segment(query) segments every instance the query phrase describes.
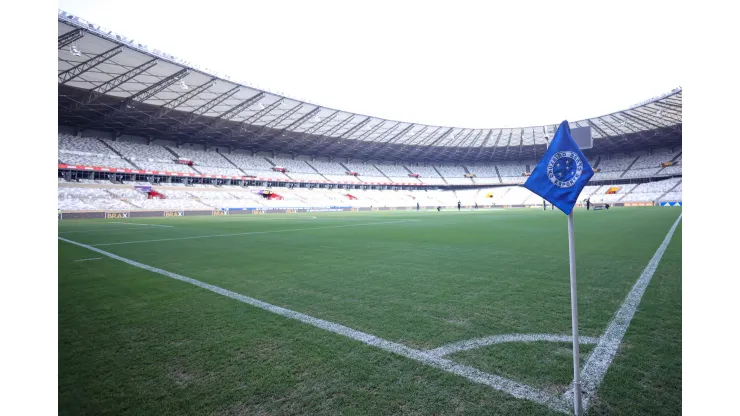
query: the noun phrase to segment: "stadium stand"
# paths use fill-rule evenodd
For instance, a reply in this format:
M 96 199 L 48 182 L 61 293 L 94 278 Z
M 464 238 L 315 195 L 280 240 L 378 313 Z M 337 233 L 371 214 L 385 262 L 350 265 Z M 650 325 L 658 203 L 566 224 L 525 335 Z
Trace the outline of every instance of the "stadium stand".
M 608 158 L 602 157 L 598 166 L 599 172 L 595 173 L 592 179 L 593 181 L 616 179 L 620 178 L 630 166 L 638 158 L 634 157 L 618 156 L 620 157 Z
M 324 181 L 326 180 L 309 165 L 308 165 L 306 161 L 285 158 L 273 157 L 274 158 L 267 158 L 272 161 L 277 166 L 285 168 L 287 176 L 295 180 Z
M 260 156 L 254 156 L 238 153 L 223 154 L 226 159 L 230 161 L 248 176 L 250 175 L 258 177 L 274 178 L 279 179 L 288 179 L 285 175 L 280 172 L 272 170 L 273 165 L 266 159 Z
M 475 166 L 471 165 L 464 166 L 476 177 L 472 180 L 476 183 L 481 183 L 490 184 L 492 183 L 497 184 L 501 183 L 498 173 L 493 165 L 479 165 Z
M 363 178 L 367 177 L 368 180 L 376 181 L 387 182 L 387 178 L 372 164 L 353 163 L 344 163 L 344 166 L 348 168 L 351 171 L 357 172 Z M 370 177 L 375 179 L 369 179 Z
M 398 183 L 419 183 L 421 182 L 417 179 L 409 176 L 410 172 L 403 166 L 399 165 L 381 164 L 376 164 L 375 167 L 382 173 L 392 181 Z
M 75 137 L 70 135 L 58 134 L 58 161 L 70 165 L 97 166 L 130 169 L 136 169 L 128 162 L 117 155 L 101 141 L 97 138 L 85 137 Z
M 440 165 L 435 167 L 437 171 L 445 180 L 447 184 L 454 185 L 469 185 L 474 183 L 470 178 L 464 177 L 468 172 L 461 166 Z
M 193 168 L 202 174 L 234 176 L 245 176 L 244 172 L 237 168 L 219 153 L 217 152 L 185 148 L 174 148 L 170 147 L 170 150 L 178 156 L 182 158 L 188 159 L 193 162 Z
M 523 184 L 527 179 L 524 175 L 526 171 L 526 165 L 520 164 L 499 164 L 496 167 L 498 170 L 501 179 L 501 183 L 506 184 Z M 534 162 L 530 165 L 534 166 Z
M 622 198 L 619 202 L 649 202 L 658 200 L 662 195 L 672 190 L 682 180 L 679 178 L 673 178 L 654 182 L 643 183 L 638 185 L 629 193 Z
M 632 191 L 638 184 L 625 184 L 623 185 L 612 185 L 614 186 L 607 185 L 600 187 L 598 191 L 594 192 L 590 197 L 593 202 L 603 202 L 612 204 L 619 201 Z M 611 189 L 615 193 L 608 193 Z
M 337 162 L 312 161 L 308 163 L 312 166 L 329 181 L 342 182 L 361 182 L 361 180 L 356 177 L 347 174 L 348 170 L 339 163 Z

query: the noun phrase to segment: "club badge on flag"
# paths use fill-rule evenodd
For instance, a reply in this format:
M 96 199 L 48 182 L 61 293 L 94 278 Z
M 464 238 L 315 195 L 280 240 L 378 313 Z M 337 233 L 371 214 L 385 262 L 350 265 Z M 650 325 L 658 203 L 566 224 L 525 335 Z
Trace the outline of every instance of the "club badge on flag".
M 566 214 L 570 214 L 577 201 L 578 196 L 594 174 L 594 171 L 572 137 L 567 119 L 559 126 L 549 147 L 523 186 L 551 203 Z

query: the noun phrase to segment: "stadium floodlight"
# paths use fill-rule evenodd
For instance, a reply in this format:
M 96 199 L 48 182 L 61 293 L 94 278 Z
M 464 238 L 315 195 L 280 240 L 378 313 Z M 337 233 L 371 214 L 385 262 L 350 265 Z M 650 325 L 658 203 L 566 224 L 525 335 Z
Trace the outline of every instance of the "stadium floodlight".
M 182 80 L 181 79 L 179 86 L 180 84 L 180 88 L 184 90 L 188 90 L 189 88 L 189 86 Z
M 81 52 L 77 49 L 75 45 L 74 44 L 70 46 L 70 53 L 75 56 L 81 56 Z

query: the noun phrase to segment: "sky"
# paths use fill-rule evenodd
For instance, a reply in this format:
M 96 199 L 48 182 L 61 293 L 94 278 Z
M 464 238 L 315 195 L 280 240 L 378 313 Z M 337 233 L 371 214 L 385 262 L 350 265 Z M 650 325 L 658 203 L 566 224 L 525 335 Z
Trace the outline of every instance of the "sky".
M 614 112 L 682 85 L 681 42 L 677 37 L 679 3 L 658 1 L 456 1 L 321 1 L 192 1 L 148 0 L 59 0 L 57 7 L 139 42 L 242 80 L 321 105 L 361 114 L 407 122 L 469 128 L 523 127 L 556 124 L 565 119 L 573 121 Z

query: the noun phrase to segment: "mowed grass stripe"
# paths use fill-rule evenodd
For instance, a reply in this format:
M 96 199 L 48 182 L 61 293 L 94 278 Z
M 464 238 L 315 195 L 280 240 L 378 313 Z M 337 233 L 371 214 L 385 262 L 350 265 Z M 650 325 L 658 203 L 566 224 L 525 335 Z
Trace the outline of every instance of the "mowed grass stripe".
M 347 326 L 420 349 L 430 349 L 458 341 L 510 333 L 570 333 L 570 321 L 566 223 L 558 212 L 520 210 L 505 218 L 495 211 L 487 215 L 454 214 L 428 217 L 423 221 L 372 227 L 336 228 L 303 232 L 112 246 L 113 253 L 180 274 L 198 276 L 199 280 Z M 576 214 L 581 329 L 583 336 L 599 336 L 679 213 L 671 209 L 624 209 Z M 196 223 L 200 228 L 223 223 L 216 218 Z M 372 219 L 388 217 L 374 213 L 358 213 Z M 101 239 L 85 240 L 74 240 L 93 245 Z M 290 224 L 270 224 L 268 229 Z
M 135 267 L 142 269 L 193 285 L 212 292 L 250 305 L 284 317 L 300 321 L 304 323 L 401 356 L 466 378 L 471 381 L 488 386 L 507 393 L 517 398 L 530 400 L 559 412 L 567 413 L 568 404 L 558 397 L 507 378 L 486 373 L 471 367 L 393 342 L 335 323 L 313 317 L 308 315 L 271 304 L 181 275 L 140 263 L 105 251 L 98 248 L 86 245 L 60 237 L 57 237 L 62 241 L 79 246 Z
M 85 263 L 73 263 L 60 267 L 59 294 L 59 415 L 239 415 L 243 414 L 306 415 L 348 414 L 378 415 L 397 414 L 463 414 L 552 415 L 557 413 L 533 402 L 515 399 L 507 394 L 385 351 L 255 308 L 249 307 L 222 296 L 113 261 Z M 90 256 L 88 250 L 60 241 L 60 257 L 75 258 Z
M 160 244 L 110 247 L 117 254 L 181 274 L 197 276 L 203 281 L 350 327 L 416 348 L 435 348 L 446 343 L 504 333 L 569 333 L 567 246 L 566 224 L 562 214 L 532 210 L 512 210 L 486 213 L 347 213 L 350 219 L 422 218 L 426 221 L 383 227 L 359 227 L 219 239 L 183 241 Z M 670 208 L 625 209 L 594 213 L 576 212 L 576 226 L 582 334 L 598 337 L 681 210 Z M 180 218 L 171 219 L 178 229 L 186 225 L 192 234 L 213 232 L 213 228 L 226 226 L 219 218 Z M 251 230 L 254 225 L 230 221 L 231 231 Z M 268 227 L 295 227 L 272 220 Z M 81 262 L 91 270 L 102 262 Z M 60 263 L 60 277 L 67 266 Z
M 237 233 L 219 234 L 201 235 L 182 237 L 163 238 L 147 240 L 138 240 L 109 243 L 94 244 L 94 246 L 105 246 L 148 243 L 165 242 L 181 240 L 228 237 L 277 233 L 290 232 L 307 231 L 336 228 L 372 226 L 377 226 L 391 224 L 397 224 L 407 222 L 420 221 L 415 219 L 410 219 L 406 220 L 380 221 L 368 223 L 350 224 L 335 225 L 319 226 L 303 228 L 293 228 L 278 230 L 253 231 Z

